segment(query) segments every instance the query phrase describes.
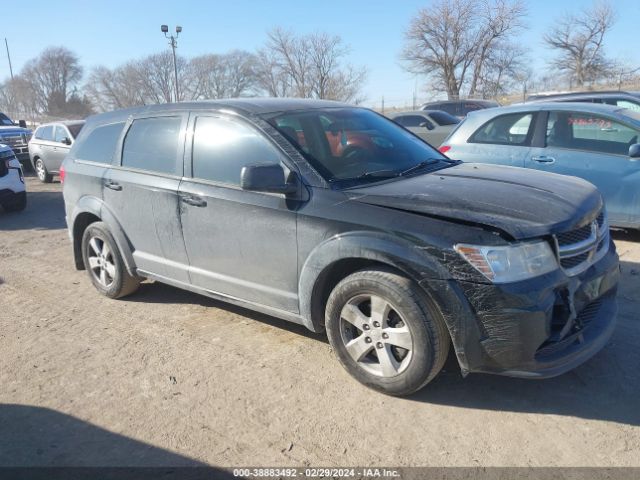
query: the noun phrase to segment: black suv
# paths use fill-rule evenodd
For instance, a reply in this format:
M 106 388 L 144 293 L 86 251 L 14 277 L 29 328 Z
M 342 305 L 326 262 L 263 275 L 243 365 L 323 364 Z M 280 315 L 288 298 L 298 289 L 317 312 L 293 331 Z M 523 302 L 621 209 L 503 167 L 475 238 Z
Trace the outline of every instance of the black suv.
M 90 117 L 63 164 L 64 197 L 76 268 L 86 269 L 97 290 L 112 299 L 133 293 L 142 279 L 153 279 L 305 325 L 315 333 L 325 330 L 343 366 L 362 383 L 392 395 L 410 394 L 428 383 L 442 367 L 452 342 L 462 372 L 491 372 L 523 377 L 542 377 L 560 374 L 585 361 L 606 344 L 614 327 L 619 270 L 617 254 L 608 233 L 602 197 L 592 185 L 580 179 L 501 166 L 465 164 L 447 158 L 408 131 L 370 110 L 322 100 L 247 99 L 151 106 Z M 558 262 L 559 241 L 566 255 L 567 245 L 582 248 L 592 243 L 586 268 L 578 274 L 565 270 Z

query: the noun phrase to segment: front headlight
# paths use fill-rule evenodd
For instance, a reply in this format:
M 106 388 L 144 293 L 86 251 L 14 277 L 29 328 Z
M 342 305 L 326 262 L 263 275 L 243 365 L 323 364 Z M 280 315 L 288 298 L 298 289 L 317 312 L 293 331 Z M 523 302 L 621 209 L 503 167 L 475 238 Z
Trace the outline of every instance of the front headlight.
M 535 241 L 516 244 L 508 246 L 483 246 L 464 244 L 457 244 L 454 248 L 461 256 L 488 279 L 494 283 L 503 283 L 514 282 L 538 276 L 555 270 L 558 266 L 556 258 L 549 244 L 544 241 Z

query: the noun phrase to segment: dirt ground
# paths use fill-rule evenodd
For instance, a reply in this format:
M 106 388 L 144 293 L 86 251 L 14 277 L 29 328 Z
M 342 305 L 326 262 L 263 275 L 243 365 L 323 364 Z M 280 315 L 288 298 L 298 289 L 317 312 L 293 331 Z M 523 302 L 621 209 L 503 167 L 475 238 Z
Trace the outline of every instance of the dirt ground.
M 434 382 L 411 398 L 397 399 L 375 393 L 352 380 L 335 359 L 325 337 L 308 333 L 304 328 L 159 284 L 144 283 L 137 294 L 122 300 L 109 300 L 97 294 L 84 272 L 74 271 L 65 224 L 60 184 L 42 185 L 28 178 L 29 207 L 19 215 L 0 212 L 0 466 L 15 465 L 177 465 L 202 463 L 218 466 L 640 466 L 640 234 L 615 234 L 622 263 L 619 319 L 615 335 L 604 350 L 578 369 L 553 380 L 531 381 L 476 374 L 463 379 L 453 356 Z

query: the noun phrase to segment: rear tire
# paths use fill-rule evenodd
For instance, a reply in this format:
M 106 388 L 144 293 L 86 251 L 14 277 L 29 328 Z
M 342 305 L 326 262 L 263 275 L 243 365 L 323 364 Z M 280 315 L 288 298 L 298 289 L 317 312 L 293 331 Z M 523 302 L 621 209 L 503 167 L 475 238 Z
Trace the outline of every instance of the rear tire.
M 41 158 L 37 158 L 34 163 L 35 171 L 38 178 L 42 183 L 51 183 L 53 179 L 53 175 L 48 172 Z
M 359 271 L 345 278 L 334 288 L 327 301 L 325 322 L 329 340 L 342 364 L 351 375 L 366 386 L 390 395 L 408 395 L 420 389 L 433 379 L 443 367 L 449 351 L 450 339 L 445 323 L 438 309 L 419 286 L 409 279 L 389 269 L 380 268 Z
M 82 240 L 82 254 L 84 265 L 95 288 L 102 294 L 110 298 L 121 298 L 134 292 L 138 289 L 140 281 L 135 277 L 129 274 L 123 261 L 122 256 L 113 237 L 109 231 L 107 225 L 102 222 L 96 222 L 89 225 L 84 232 Z

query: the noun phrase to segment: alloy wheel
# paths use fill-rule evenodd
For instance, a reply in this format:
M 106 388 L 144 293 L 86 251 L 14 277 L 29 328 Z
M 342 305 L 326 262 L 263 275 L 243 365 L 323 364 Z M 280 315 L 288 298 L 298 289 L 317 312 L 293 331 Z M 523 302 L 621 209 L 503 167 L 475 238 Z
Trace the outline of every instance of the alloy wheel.
M 35 166 L 36 168 L 36 173 L 38 177 L 41 181 L 45 181 L 47 173 L 43 164 L 42 160 L 38 159 Z
M 398 310 L 389 302 L 380 296 L 371 294 L 356 295 L 348 300 L 342 309 L 340 317 L 340 326 L 341 338 L 348 354 L 361 368 L 374 375 L 384 377 L 391 377 L 402 373 L 408 366 L 412 358 L 413 342 L 411 332 Z
M 116 269 L 112 252 L 108 244 L 101 237 L 94 236 L 89 241 L 88 257 L 89 267 L 94 277 L 103 287 L 108 288 L 112 285 L 116 275 Z

